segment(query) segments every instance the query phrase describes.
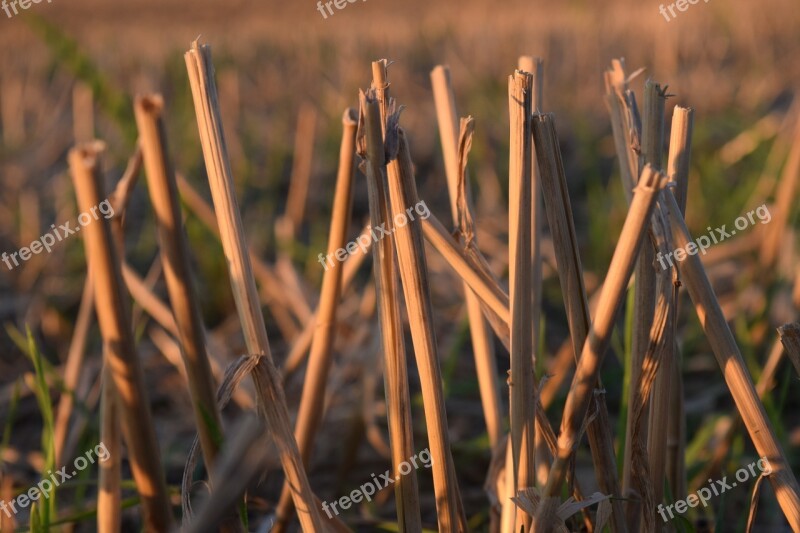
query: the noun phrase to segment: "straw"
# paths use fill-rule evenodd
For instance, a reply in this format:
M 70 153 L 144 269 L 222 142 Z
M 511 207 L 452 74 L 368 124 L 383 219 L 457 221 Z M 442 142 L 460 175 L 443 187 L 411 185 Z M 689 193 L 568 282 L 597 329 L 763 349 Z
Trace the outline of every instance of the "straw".
M 735 340 L 729 328 L 698 255 L 688 255 L 685 261 L 678 263 L 681 279 L 688 291 L 701 324 L 724 375 L 727 384 L 759 456 L 768 458 L 772 469 L 769 478 L 785 516 L 793 530 L 800 530 L 800 500 L 798 484 L 759 399 L 751 378 Z M 675 245 L 684 248 L 692 240 L 674 196 L 665 194 Z
M 458 153 L 467 151 L 471 143 L 473 123 L 471 117 L 459 125 L 457 117 L 454 93 L 452 87 L 449 68 L 441 65 L 434 68 L 430 74 L 434 95 L 447 180 L 453 223 L 457 225 L 459 221 L 459 198 L 463 199 L 463 209 L 471 221 L 474 210 L 469 192 L 466 170 L 467 153 Z M 483 316 L 480 301 L 464 282 L 464 290 L 473 351 L 483 411 L 491 449 L 495 448 L 502 435 L 502 419 L 499 387 L 492 340 L 488 324 Z M 463 146 L 464 150 L 459 150 L 459 146 Z
M 649 419 L 642 415 L 640 425 L 631 424 L 630 439 L 626 440 L 626 452 L 632 454 L 635 447 L 648 453 L 651 487 L 654 505 L 643 501 L 642 513 L 654 515 L 656 504 L 661 502 L 663 492 L 664 470 L 666 455 L 666 436 L 668 424 L 669 394 L 674 356 L 673 328 L 674 300 L 667 279 L 672 275 L 670 270 L 655 270 L 655 249 L 652 242 L 645 241 L 636 267 L 631 348 L 631 394 L 640 394 L 643 389 L 640 384 L 642 367 L 651 344 L 658 288 L 665 292 L 664 297 L 658 301 L 669 308 L 664 310 L 667 322 L 664 331 L 664 349 L 655 365 L 660 382 L 653 392 Z M 651 78 L 644 85 L 644 96 L 641 162 L 662 170 L 665 120 L 666 87 L 662 90 L 661 85 Z M 634 503 L 629 505 L 628 526 L 633 530 L 637 529 L 636 520 L 630 511 L 636 507 Z M 651 395 L 641 398 L 642 405 L 647 405 Z M 658 225 L 651 221 L 651 227 L 654 233 Z M 671 249 L 666 243 L 664 253 L 668 253 Z M 638 459 L 631 462 L 639 465 Z M 631 471 L 632 476 L 640 475 Z M 645 518 L 652 521 L 652 517 Z
M 534 370 L 536 368 L 538 358 L 545 356 L 536 352 L 540 346 L 540 338 L 542 315 L 542 262 L 541 245 L 543 237 L 543 210 L 541 186 L 538 166 L 535 156 L 535 147 L 532 146 L 531 185 L 531 255 L 532 277 L 531 284 L 532 306 L 532 322 L 531 326 Z M 518 69 L 532 74 L 532 109 L 537 112 L 543 109 L 543 88 L 544 72 L 542 59 L 531 56 L 519 56 L 518 61 Z M 536 456 L 535 461 L 535 473 L 538 486 L 543 486 L 546 482 L 547 476 L 552 459 L 543 440 L 540 428 L 537 425 L 535 439 Z M 566 372 L 552 376 L 555 381 L 559 382 L 566 377 Z M 573 358 L 567 358 L 568 363 Z
M 553 116 L 548 114 L 536 114 L 533 121 L 533 129 L 546 213 L 553 241 L 562 293 L 568 321 L 573 351 L 576 359 L 590 331 L 590 317 L 577 239 L 567 187 L 566 178 L 558 142 Z M 611 524 L 615 531 L 624 531 L 620 493 L 610 423 L 605 402 L 601 397 L 589 406 L 590 414 L 587 432 L 597 481 L 604 492 L 615 497 L 612 503 L 614 510 Z M 602 390 L 602 382 L 597 382 L 597 388 Z
M 724 434 L 718 439 L 718 443 L 710 459 L 691 481 L 691 486 L 698 486 L 704 483 L 708 478 L 715 477 L 721 474 L 723 466 L 728 459 L 730 449 L 736 437 L 741 434 L 741 417 L 738 410 L 722 420 Z M 785 351 L 782 339 L 779 338 L 775 340 L 755 386 L 759 398 L 763 400 L 774 385 L 774 380 Z
M 114 533 L 120 531 L 122 515 L 121 502 L 121 485 L 122 479 L 120 454 L 115 452 L 122 449 L 119 409 L 117 402 L 110 368 L 104 365 L 101 375 L 102 379 L 100 406 L 100 440 L 106 447 L 111 452 L 106 460 L 99 463 L 97 507 L 97 532 L 102 533 Z M 108 357 L 106 353 L 107 348 L 104 344 L 104 358 Z
M 511 321 L 510 328 L 510 372 L 508 381 L 510 398 L 510 429 L 513 464 L 513 478 L 517 493 L 535 485 L 535 402 L 536 394 L 532 363 L 532 337 L 529 329 L 532 323 L 531 278 L 531 204 L 532 196 L 531 181 L 532 149 L 531 122 L 532 100 L 532 74 L 517 70 L 508 80 L 509 115 L 510 119 L 509 176 L 509 288 Z M 531 516 L 518 507 L 514 527 L 530 528 Z
M 233 178 L 227 153 L 217 99 L 209 46 L 194 41 L 185 58 L 190 80 L 201 141 L 224 252 L 227 262 L 236 306 L 250 356 L 257 361 L 253 368 L 253 375 L 259 400 L 259 412 L 268 424 L 278 448 L 283 469 L 292 490 L 292 495 L 301 525 L 306 530 L 320 531 L 323 527 L 292 431 L 280 377 L 274 365 L 253 276 L 240 213 L 235 195 Z
M 188 385 L 204 459 L 209 471 L 219 451 L 222 425 L 220 414 L 216 406 L 215 391 L 208 357 L 205 347 L 205 330 L 192 278 L 192 271 L 189 261 L 189 248 L 185 239 L 174 172 L 166 142 L 166 134 L 163 118 L 163 99 L 158 95 L 137 97 L 134 107 L 136 121 L 139 132 L 150 196 L 156 219 L 164 274 L 174 319 L 177 325 Z
M 91 272 L 88 268 L 75 324 L 67 355 L 63 379 L 63 387 L 68 393 L 60 396 L 56 417 L 54 433 L 54 443 L 56 462 L 59 466 L 63 457 L 71 456 L 71 445 L 77 438 L 72 438 L 75 434 L 75 429 L 83 427 L 88 419 L 82 409 L 75 412 L 75 420 L 71 428 L 69 423 L 72 416 L 88 338 L 89 329 L 93 323 L 94 311 L 94 288 Z M 125 170 L 111 198 L 115 213 L 122 219 L 129 199 L 130 184 L 134 182 L 140 171 L 142 162 L 142 151 L 138 147 L 129 159 Z
M 558 452 L 551 469 L 536 515 L 533 531 L 546 533 L 552 525 L 558 502 L 557 496 L 567 473 L 568 461 L 578 445 L 582 427 L 594 395 L 594 391 L 601 364 L 609 343 L 614 323 L 621 304 L 659 191 L 665 184 L 667 178 L 647 165 L 644 171 L 635 192 L 602 288 L 595 317 L 583 347 L 565 406 L 558 443 Z M 547 173 L 541 164 L 543 178 Z
M 662 394 L 669 400 L 664 408 L 667 414 L 667 432 L 665 438 L 666 451 L 665 472 L 672 494 L 687 494 L 685 460 L 686 436 L 686 426 L 681 355 L 676 343 L 672 360 L 670 385 L 668 393 L 658 377 L 653 395 L 654 412 Z M 682 213 L 685 214 L 687 202 L 694 113 L 693 109 L 675 105 L 673 112 L 667 171 L 670 181 L 676 182 L 675 195 Z M 677 310 L 674 323 L 677 325 Z M 661 419 L 659 415 L 654 415 L 655 419 Z M 679 305 L 676 299 L 675 306 Z
M 336 324 L 336 313 L 341 291 L 343 268 L 328 268 L 323 277 L 319 309 L 316 315 L 316 325 L 295 428 L 295 435 L 300 453 L 306 466 L 309 462 L 315 438 L 322 418 L 326 385 L 332 358 Z M 340 151 L 339 167 L 336 182 L 328 243 L 328 254 L 345 247 L 352 203 L 352 189 L 357 118 L 355 109 L 346 109 L 342 118 L 343 130 Z M 284 531 L 292 510 L 291 491 L 288 485 L 284 484 L 277 510 L 278 521 L 275 525 L 275 532 Z
M 507 294 L 484 265 L 477 264 L 473 256 L 468 255 L 455 241 L 435 215 L 431 214 L 429 218 L 422 220 L 422 228 L 425 239 L 431 246 L 437 250 L 453 270 L 464 280 L 480 299 L 484 306 L 484 311 L 496 316 L 497 320 L 488 319 L 500 339 L 509 339 L 510 314 Z M 497 328 L 497 322 L 502 323 L 502 329 Z
M 398 524 L 401 531 L 421 532 L 420 504 L 416 472 L 412 470 L 407 477 L 400 475 L 400 465 L 414 453 L 414 439 L 404 340 L 399 307 L 400 298 L 394 247 L 394 235 L 388 235 L 372 246 L 373 270 L 384 359 L 384 381 L 393 474 L 396 480 L 394 487 Z M 359 154 L 366 162 L 366 172 L 370 220 L 373 227 L 390 223 L 389 209 L 386 203 L 385 156 L 379 102 L 362 91 L 360 95 L 360 113 L 364 128 L 359 133 Z M 382 78 L 385 74 L 384 67 L 372 70 Z
M 107 219 L 97 219 L 84 230 L 87 258 L 94 278 L 96 311 L 105 345 L 105 363 L 109 366 L 118 398 L 123 432 L 129 450 L 131 466 L 143 509 L 145 528 L 163 532 L 170 528 L 172 520 L 158 445 L 147 398 L 142 370 L 135 350 L 128 309 L 123 295 L 119 258 L 114 248 L 110 224 Z M 104 149 L 102 143 L 94 142 L 76 147 L 70 151 L 68 159 L 77 195 L 80 211 L 87 212 L 105 199 L 99 159 Z
M 409 148 L 403 130 L 397 126 L 398 115 L 393 113 L 387 120 L 385 139 L 388 157 L 387 166 L 388 193 L 391 217 L 395 223 L 394 237 L 400 277 L 406 304 L 414 351 L 421 384 L 426 424 L 432 461 L 432 470 L 440 531 L 455 531 L 467 529 L 466 522 L 458 488 L 451 454 L 438 351 L 436 341 L 422 231 L 419 225 L 411 222 L 401 227 L 397 223 L 397 217 L 419 203 Z

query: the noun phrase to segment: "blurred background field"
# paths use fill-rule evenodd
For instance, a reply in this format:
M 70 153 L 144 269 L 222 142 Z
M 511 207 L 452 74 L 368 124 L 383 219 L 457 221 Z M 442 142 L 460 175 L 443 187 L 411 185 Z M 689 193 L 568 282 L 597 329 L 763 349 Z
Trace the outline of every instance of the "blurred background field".
M 625 57 L 629 71 L 646 68 L 631 84 L 641 105 L 642 84 L 649 75 L 669 86 L 668 117 L 675 103 L 696 109 L 687 220 L 692 233 L 726 224 L 766 201 L 770 206 L 791 146 L 800 142 L 794 128 L 800 114 L 797 89 L 800 85 L 800 11 L 795 0 L 700 2 L 668 23 L 654 2 L 573 0 L 557 4 L 511 1 L 357 1 L 324 20 L 312 2 L 139 0 L 125 3 L 94 0 L 56 0 L 35 5 L 17 18 L 0 18 L 0 251 L 13 252 L 78 214 L 65 157 L 73 143 L 93 135 L 109 143 L 105 164 L 108 184 L 117 183 L 136 144 L 131 98 L 138 93 L 162 92 L 175 167 L 208 199 L 209 195 L 183 54 L 198 35 L 213 48 L 223 116 L 248 242 L 270 264 L 287 255 L 302 279 L 309 302 L 315 302 L 323 270 L 316 258 L 326 248 L 343 109 L 357 106 L 358 89 L 369 86 L 371 60 L 389 58 L 392 93 L 405 108 L 401 121 L 409 134 L 420 194 L 440 220 L 449 220 L 447 191 L 428 72 L 438 64 L 450 65 L 459 113 L 475 116 L 477 128 L 470 166 L 483 249 L 501 279 L 506 279 L 508 128 L 506 81 L 521 53 L 544 58 L 544 112 L 555 112 L 589 294 L 602 282 L 626 211 L 604 95 L 603 74 L 613 58 Z M 68 351 L 85 277 L 83 242 L 74 237 L 10 272 L 0 265 L 0 418 L 4 472 L 18 485 L 29 486 L 42 463 L 39 409 L 25 382 L 33 367 L 12 337 L 28 325 L 52 369 L 54 400 L 60 396 L 57 375 Z M 372 280 L 365 267 L 345 296 L 326 416 L 310 469 L 311 484 L 321 497 L 335 497 L 387 465 L 376 432 L 385 431 L 375 315 L 359 323 L 360 295 Z M 735 237 L 736 252 L 709 262 L 709 273 L 752 374 L 758 379 L 781 324 L 798 320 L 797 202 L 776 264 L 765 266 L 758 261 L 761 226 Z M 435 252 L 428 252 L 455 462 L 469 518 L 478 530 L 487 523 L 483 478 L 490 459 L 459 283 Z M 734 405 L 687 298 L 683 298 L 679 328 L 686 384 L 689 480 L 711 459 Z M 162 356 L 145 316 L 139 311 L 136 331 L 170 486 L 177 486 L 194 429 L 188 398 L 176 369 Z M 192 214 L 185 215 L 206 326 L 227 350 L 226 359 L 244 352 L 220 244 Z M 796 473 L 800 471 L 800 384 L 784 360 L 764 403 Z M 126 220 L 126 254 L 131 265 L 145 278 L 158 252 L 153 218 L 143 178 L 132 197 Z M 542 371 L 569 334 L 550 243 L 545 243 L 544 338 L 539 363 Z M 311 149 L 310 177 L 304 222 L 291 244 L 279 244 L 274 227 L 285 210 L 290 178 L 299 163 L 296 146 Z M 719 499 L 705 519 L 720 532 L 741 529 L 750 494 L 742 490 Z M 621 412 L 625 340 L 620 327 L 603 373 L 610 413 Z M 89 341 L 81 392 L 91 413 L 95 408 L 101 343 L 95 326 Z M 744 429 L 737 432 L 722 472 L 732 472 L 751 461 L 755 454 Z M 765 483 L 758 519 L 765 532 L 785 529 L 774 496 Z M 354 237 L 369 217 L 364 177 L 358 174 L 350 235 Z M 291 347 L 266 306 L 264 311 L 276 361 L 282 364 Z M 263 512 L 272 508 L 282 477 L 275 470 L 256 493 Z M 436 524 L 430 479 L 421 479 L 426 524 Z M 92 418 L 73 444 L 75 455 L 98 438 Z M 286 382 L 289 407 L 296 410 L 302 380 L 296 374 Z M 497 364 L 501 377 L 508 368 L 508 353 L 498 348 Z M 584 448 L 578 459 L 592 487 L 590 461 Z M 416 374 L 412 371 L 412 393 L 421 412 Z M 549 414 L 558 421 L 562 401 L 554 401 Z M 90 506 L 77 501 L 67 514 Z M 312 134 L 295 138 L 299 125 Z M 166 299 L 162 282 L 154 290 Z M 0 498 L 11 488 L 0 483 Z M 414 420 L 423 436 L 421 415 Z

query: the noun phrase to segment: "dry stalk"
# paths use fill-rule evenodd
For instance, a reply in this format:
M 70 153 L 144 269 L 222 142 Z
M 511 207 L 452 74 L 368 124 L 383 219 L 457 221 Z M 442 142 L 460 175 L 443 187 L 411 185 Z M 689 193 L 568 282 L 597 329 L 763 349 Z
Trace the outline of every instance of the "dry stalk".
M 85 239 L 88 262 L 94 278 L 95 306 L 105 346 L 105 363 L 109 366 L 118 400 L 117 405 L 120 409 L 123 432 L 129 449 L 131 466 L 142 504 L 145 528 L 164 532 L 170 528 L 172 518 L 157 441 L 147 398 L 142 370 L 137 357 L 130 325 L 130 314 L 123 293 L 119 258 L 115 249 L 110 224 L 105 218 L 85 226 Z M 102 143 L 88 143 L 69 151 L 69 162 L 80 210 L 86 213 L 105 199 L 99 158 L 103 150 Z
M 253 275 L 240 214 L 235 194 L 233 179 L 220 116 L 209 46 L 194 41 L 190 50 L 185 54 L 203 151 L 223 247 L 229 270 L 234 297 L 248 350 L 258 360 L 252 370 L 259 401 L 259 411 L 268 424 L 278 448 L 283 469 L 291 488 L 297 513 L 304 531 L 320 531 L 324 529 L 291 428 L 287 407 L 279 375 L 274 365 Z
M 122 518 L 121 501 L 122 483 L 121 460 L 119 453 L 100 465 L 98 479 L 98 500 L 97 527 L 100 533 L 120 531 Z M 143 159 L 141 144 L 139 144 L 134 155 L 130 158 L 125 173 L 118 182 L 114 191 L 109 197 L 114 209 L 114 217 L 111 221 L 111 229 L 117 252 L 124 268 L 125 262 L 124 232 L 123 223 L 131 195 L 137 182 Z M 114 450 L 121 450 L 121 428 L 118 401 L 109 367 L 105 364 L 102 371 L 100 406 L 101 441 Z M 135 317 L 131 324 L 134 331 L 136 322 Z M 104 353 L 109 348 L 104 342 Z
M 669 334 L 669 329 L 672 318 L 677 287 L 672 284 L 670 278 L 659 276 L 659 293 L 651 333 L 651 340 L 644 357 L 639 380 L 635 385 L 637 393 L 634 397 L 635 403 L 630 406 L 630 415 L 633 420 L 634 431 L 631 443 L 632 471 L 632 486 L 641 496 L 641 506 L 643 523 L 637 525 L 643 532 L 653 532 L 660 525 L 655 516 L 657 502 L 652 484 L 650 467 L 648 463 L 647 441 L 638 433 L 647 429 L 640 422 L 645 412 L 652 389 L 660 369 L 664 368 L 662 360 L 672 348 L 673 339 Z
M 727 459 L 729 451 L 735 437 L 741 433 L 741 417 L 737 411 L 723 421 L 727 424 L 724 435 L 720 439 L 710 459 L 691 481 L 691 486 L 701 486 L 708 478 L 718 477 L 722 470 L 722 466 Z M 776 339 L 755 386 L 759 398 L 763 400 L 765 396 L 774 385 L 774 380 L 784 352 L 784 347 L 780 339 Z
M 168 306 L 155 294 L 152 291 L 145 280 L 141 278 L 137 272 L 124 259 L 121 263 L 121 268 L 122 278 L 126 285 L 135 303 L 155 321 L 176 338 L 180 336 L 179 330 L 173 314 Z
M 649 417 L 641 416 L 631 424 L 631 440 L 626 441 L 626 450 L 636 448 L 647 452 L 653 501 L 660 503 L 662 498 L 666 455 L 666 436 L 668 424 L 669 395 L 674 355 L 674 299 L 669 297 L 661 301 L 670 308 L 665 313 L 666 318 L 664 348 L 657 362 L 657 377 Z M 672 273 L 669 269 L 656 272 L 654 243 L 648 240 L 644 242 L 635 273 L 635 286 L 631 348 L 631 381 L 633 394 L 641 394 L 644 390 L 637 385 L 652 341 L 651 332 L 654 322 L 659 284 L 663 292 L 672 294 L 668 283 Z M 647 79 L 644 88 L 644 104 L 641 164 L 649 164 L 658 169 L 662 169 L 664 140 L 666 89 L 652 79 Z M 646 500 L 641 510 L 645 515 L 655 513 L 654 508 Z M 632 504 L 629 508 L 629 528 L 633 530 L 637 517 L 633 517 L 630 511 L 636 507 Z M 651 221 L 651 231 L 655 232 L 659 208 Z M 667 253 L 672 249 L 665 243 L 662 253 Z M 646 515 L 646 523 L 659 524 Z M 641 399 L 643 405 L 648 405 L 649 396 Z M 640 472 L 633 472 L 632 476 L 638 476 Z M 661 231 L 662 236 L 669 231 Z
M 391 63 L 386 59 L 382 59 L 371 62 L 372 78 L 371 88 L 374 92 L 374 98 L 378 104 L 380 114 L 382 138 L 386 143 L 386 135 L 388 112 L 390 104 L 388 74 L 388 67 Z
M 666 453 L 665 472 L 672 494 L 687 494 L 687 487 L 685 461 L 686 437 L 686 427 L 681 356 L 675 339 L 671 369 L 672 374 L 669 387 L 668 424 L 666 439 Z M 675 195 L 682 214 L 685 214 L 687 202 L 694 113 L 694 109 L 678 106 L 674 106 L 667 169 L 669 180 L 676 182 Z M 661 387 L 657 377 L 655 398 L 659 398 Z M 677 326 L 677 310 L 674 325 Z M 675 306 L 680 302 L 676 299 Z
M 485 264 L 481 262 L 483 256 L 474 254 L 475 248 L 470 248 L 467 255 L 459 248 L 435 216 L 431 214 L 429 218 L 422 221 L 423 232 L 426 239 L 442 256 L 457 273 L 481 299 L 485 314 L 495 330 L 496 334 L 508 349 L 510 345 L 509 337 L 510 317 L 508 304 L 509 300 L 508 295 L 489 271 Z M 550 452 L 556 451 L 556 438 L 541 402 L 537 397 L 537 428 L 542 428 L 542 434 Z M 505 454 L 504 449 L 495 453 Z M 575 482 L 577 491 L 577 480 Z
M 112 452 L 108 458 L 99 464 L 97 507 L 97 532 L 102 533 L 114 533 L 120 531 L 122 517 L 121 500 L 121 457 L 119 453 Z M 103 365 L 102 376 L 100 407 L 100 440 L 110 450 L 118 451 L 122 449 L 119 409 L 113 383 L 110 367 Z M 104 344 L 104 358 L 107 359 L 106 348 Z
M 55 453 L 57 465 L 61 465 L 61 458 L 72 456 L 71 449 L 73 444 L 86 422 L 86 414 L 81 410 L 75 412 L 76 419 L 71 428 L 70 421 L 76 397 L 79 397 L 78 387 L 85 354 L 86 343 L 94 312 L 94 288 L 91 271 L 87 270 L 87 274 L 73 333 L 68 352 L 64 373 L 64 389 L 71 392 L 60 396 L 55 425 Z M 124 173 L 110 199 L 119 220 L 123 217 L 130 197 L 130 192 L 139 174 L 142 163 L 141 149 L 137 148 L 129 159 Z
M 624 59 L 612 60 L 611 68 L 605 73 L 606 101 L 609 111 L 623 186 L 629 205 L 632 200 L 632 192 L 641 173 L 642 157 L 642 126 L 635 99 L 635 94 L 628 87 L 629 81 L 639 73 L 628 76 L 625 70 Z M 643 337 L 649 330 L 655 298 L 654 278 L 648 275 L 645 265 L 652 264 L 652 256 L 649 263 L 645 257 L 638 262 L 635 280 L 640 287 L 649 279 L 651 291 L 647 292 L 639 289 L 635 309 L 650 308 L 649 318 L 643 324 L 640 317 L 634 327 L 632 353 L 642 356 L 632 355 L 630 383 L 635 384 L 639 382 L 642 360 L 648 340 Z M 638 529 L 640 514 L 638 496 L 632 492 L 631 483 L 632 476 L 631 439 L 633 432 L 632 419 L 629 415 L 626 421 L 626 432 L 623 456 L 623 485 L 624 495 L 628 500 L 625 505 L 629 527 L 634 530 Z M 631 385 L 626 401 L 629 406 L 634 403 L 637 387 Z M 651 145 L 650 154 L 655 150 L 652 145 L 655 135 L 651 135 L 650 140 Z M 651 99 L 650 104 L 658 104 L 657 99 Z M 646 245 L 644 254 L 648 254 Z
M 420 532 L 422 528 L 421 524 L 417 478 L 414 470 L 407 476 L 399 476 L 399 466 L 414 453 L 413 430 L 405 348 L 399 306 L 400 300 L 393 234 L 382 239 L 372 247 L 373 269 L 384 358 L 384 382 L 392 462 L 392 471 L 397 481 L 394 486 L 398 523 L 401 531 Z M 365 161 L 371 226 L 375 227 L 391 221 L 386 200 L 385 182 L 386 164 L 379 103 L 362 92 L 360 96 L 360 120 L 363 124 L 363 131 L 359 132 L 359 154 Z
M 156 218 L 163 269 L 173 315 L 177 326 L 190 395 L 194 409 L 195 420 L 206 466 L 209 472 L 219 451 L 222 426 L 220 414 L 217 408 L 212 374 L 205 346 L 205 331 L 192 279 L 192 271 L 189 261 L 189 248 L 185 238 L 174 171 L 167 147 L 165 127 L 163 121 L 163 99 L 158 95 L 138 97 L 135 103 L 135 116 L 139 132 L 150 196 Z
M 647 429 L 642 422 L 656 379 L 666 370 L 671 373 L 669 362 L 661 362 L 669 357 L 675 347 L 674 334 L 677 308 L 675 304 L 678 286 L 677 277 L 674 282 L 670 272 L 657 276 L 657 297 L 653 322 L 649 335 L 649 344 L 643 358 L 642 367 L 637 381 L 631 385 L 635 390 L 633 397 L 634 403 L 629 406 L 629 415 L 633 429 L 631 440 L 631 474 L 632 489 L 641 496 L 641 516 L 634 517 L 639 530 L 647 532 L 655 531 L 660 525 L 655 516 L 656 507 L 662 495 L 653 488 L 651 463 L 653 456 L 648 454 L 647 439 L 640 434 Z M 657 207 L 651 219 L 651 235 L 658 250 L 662 253 L 667 253 L 670 247 L 667 216 Z M 662 478 L 660 481 L 663 485 L 663 462 L 664 456 L 662 452 L 661 459 Z M 665 413 L 661 419 L 664 426 L 667 422 Z M 643 517 L 643 524 L 639 524 L 639 519 Z M 668 387 L 663 394 L 669 395 Z M 660 438 L 665 438 L 665 432 Z
M 459 225 L 459 212 L 464 211 L 464 219 L 473 220 L 473 208 L 467 181 L 466 168 L 468 148 L 471 144 L 471 131 L 474 126 L 471 118 L 468 127 L 463 122 L 459 129 L 454 94 L 450 79 L 449 67 L 437 66 L 430 72 L 436 108 L 453 220 L 454 225 Z M 498 380 L 493 345 L 489 327 L 483 315 L 480 301 L 473 291 L 464 283 L 464 290 L 472 344 L 484 416 L 491 449 L 494 450 L 502 435 L 502 418 Z M 459 199 L 463 201 L 459 209 Z
M 534 372 L 536 367 L 537 356 L 542 358 L 545 354 L 537 354 L 540 344 L 540 332 L 542 309 L 542 260 L 541 245 L 543 237 L 543 207 L 541 195 L 541 180 L 535 154 L 535 147 L 532 145 L 531 186 L 531 258 L 532 274 L 531 287 L 532 309 L 532 324 L 531 328 L 532 338 Z M 518 69 L 532 74 L 532 108 L 536 113 L 543 109 L 543 82 L 544 72 L 542 59 L 531 56 L 521 56 L 518 60 Z M 537 424 L 535 439 L 536 456 L 535 461 L 535 474 L 538 487 L 544 486 L 552 460 L 540 428 Z M 551 378 L 558 382 L 557 387 L 568 374 L 562 373 L 555 375 Z M 568 362 L 573 358 L 567 358 Z
M 452 86 L 449 67 L 445 65 L 438 65 L 430 72 L 430 76 L 434 99 L 447 181 L 451 212 L 454 218 L 454 224 L 457 224 L 458 202 L 459 193 L 458 188 L 459 174 L 458 176 L 459 160 L 457 151 L 459 138 L 459 126 L 454 93 Z
M 682 282 L 686 287 L 693 302 L 700 322 L 711 345 L 732 396 L 746 426 L 759 456 L 767 458 L 772 468 L 769 478 L 779 503 L 792 529 L 800 531 L 800 490 L 784 453 L 776 438 L 753 384 L 735 340 L 731 332 L 700 260 L 696 255 L 689 255 L 686 260 L 678 264 Z M 674 197 L 670 194 L 664 194 L 669 214 L 675 246 L 684 247 L 692 240 Z
M 508 381 L 510 398 L 510 432 L 514 472 L 513 479 L 517 493 L 535 485 L 535 403 L 536 394 L 532 360 L 532 337 L 529 329 L 532 323 L 531 278 L 531 205 L 532 195 L 531 182 L 532 150 L 531 120 L 532 104 L 532 74 L 517 70 L 508 80 L 510 134 L 509 163 L 509 289 L 511 321 L 510 326 L 510 372 Z M 530 529 L 531 516 L 518 507 L 514 524 L 526 531 Z
M 667 173 L 671 181 L 676 183 L 674 192 L 676 200 L 682 213 L 685 213 L 688 197 L 688 182 L 691 153 L 691 143 L 693 131 L 694 111 L 691 107 L 674 106 L 669 149 Z
M 577 447 L 586 415 L 592 402 L 601 364 L 609 343 L 612 329 L 639 251 L 658 193 L 664 187 L 666 177 L 647 165 L 637 186 L 600 294 L 596 315 L 582 349 L 565 406 L 558 443 L 558 449 L 534 522 L 534 531 L 541 532 L 550 531 L 555 510 L 558 505 L 558 495 L 567 473 L 569 459 Z M 544 166 L 540 165 L 543 177 L 547 174 Z
M 577 240 L 560 149 L 552 115 L 536 114 L 533 121 L 533 131 L 547 216 L 556 254 L 560 281 L 572 342 L 573 354 L 580 354 L 590 330 L 590 317 Z M 605 402 L 602 397 L 588 405 L 590 415 L 587 431 L 597 480 L 602 490 L 615 498 L 612 502 L 613 511 L 611 525 L 617 532 L 626 530 L 622 514 L 623 508 L 619 499 L 620 492 L 609 419 Z M 598 380 L 597 387 L 602 390 L 602 385 Z
M 484 309 L 488 311 L 490 323 L 501 340 L 509 338 L 509 330 L 510 318 L 508 300 L 508 296 L 488 269 L 474 261 L 474 256 L 468 255 L 453 239 L 444 226 L 432 213 L 429 218 L 422 221 L 422 228 L 425 238 L 442 256 L 447 262 L 478 296 L 484 304 Z M 497 319 L 493 320 L 490 315 L 494 315 Z
M 628 76 L 626 72 L 624 59 L 615 59 L 605 73 L 606 103 L 609 110 L 613 136 L 619 162 L 624 191 L 629 204 L 632 199 L 632 193 L 640 174 L 640 162 L 639 157 L 641 146 L 641 124 L 634 93 L 628 87 L 628 83 L 642 71 L 638 71 Z
M 663 161 L 664 134 L 665 122 L 664 117 L 667 94 L 667 87 L 662 88 L 660 84 L 651 78 L 645 82 L 644 91 L 644 111 L 642 135 L 642 147 L 640 167 L 646 164 L 651 164 L 656 168 L 660 169 Z
M 295 428 L 295 435 L 300 453 L 306 467 L 309 462 L 316 434 L 322 418 L 326 385 L 332 357 L 336 323 L 336 313 L 341 292 L 343 268 L 332 268 L 326 269 L 322 282 L 319 309 L 316 315 L 316 325 Z M 346 244 L 348 226 L 351 214 L 357 115 L 354 109 L 346 109 L 342 118 L 343 130 L 329 234 L 327 251 L 330 255 Z M 284 484 L 277 510 L 278 521 L 276 531 L 283 531 L 293 510 L 290 487 Z
M 451 454 L 439 359 L 435 333 L 425 253 L 421 227 L 413 222 L 402 227 L 395 225 L 394 237 L 400 277 L 406 304 L 414 351 L 421 384 L 426 424 L 433 466 L 432 471 L 440 531 L 464 531 L 468 529 L 461 501 Z M 419 202 L 411 158 L 405 134 L 397 125 L 397 114 L 392 114 L 386 126 L 388 196 L 392 221 Z
M 421 222 L 425 238 L 443 257 L 456 272 L 481 299 L 485 313 L 496 333 L 508 350 L 510 344 L 509 338 L 510 318 L 508 303 L 510 298 L 488 269 L 479 251 L 472 247 L 465 252 L 460 249 L 433 214 Z M 551 454 L 556 451 L 556 438 L 541 402 L 537 399 L 536 418 L 537 422 L 536 427 L 541 429 L 543 438 Z M 505 455 L 505 443 L 503 449 L 495 451 L 494 456 Z M 580 497 L 577 480 L 575 480 L 575 492 Z M 511 451 L 509 442 L 509 461 Z

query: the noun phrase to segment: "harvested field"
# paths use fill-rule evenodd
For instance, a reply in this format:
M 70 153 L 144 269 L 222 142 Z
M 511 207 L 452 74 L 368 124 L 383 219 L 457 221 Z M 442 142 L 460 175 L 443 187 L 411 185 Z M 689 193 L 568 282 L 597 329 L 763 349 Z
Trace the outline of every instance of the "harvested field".
M 53 1 L 0 17 L 0 477 L 0 531 L 534 531 L 800 531 L 800 395 L 798 198 L 800 194 L 799 11 L 791 0 L 678 3 L 669 22 L 656 5 L 625 0 L 597 3 L 360 1 L 332 3 L 174 0 L 113 4 L 96 0 Z

